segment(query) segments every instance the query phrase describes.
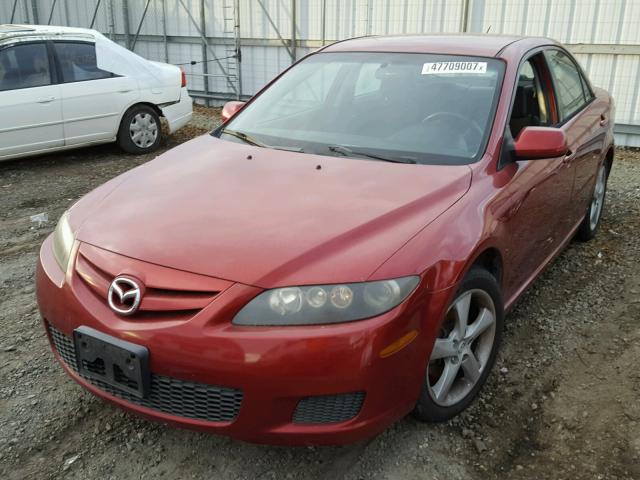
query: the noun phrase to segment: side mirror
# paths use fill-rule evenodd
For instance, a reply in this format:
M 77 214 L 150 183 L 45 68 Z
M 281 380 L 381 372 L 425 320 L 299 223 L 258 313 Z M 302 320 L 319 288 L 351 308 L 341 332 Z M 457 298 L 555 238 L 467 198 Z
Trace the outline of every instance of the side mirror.
M 526 127 L 520 131 L 514 142 L 516 160 L 546 159 L 564 156 L 568 151 L 567 139 L 563 131 L 559 129 L 548 127 Z
M 221 113 L 221 118 L 223 123 L 227 122 L 229 119 L 241 109 L 243 108 L 246 102 L 234 101 L 230 101 L 225 104 Z

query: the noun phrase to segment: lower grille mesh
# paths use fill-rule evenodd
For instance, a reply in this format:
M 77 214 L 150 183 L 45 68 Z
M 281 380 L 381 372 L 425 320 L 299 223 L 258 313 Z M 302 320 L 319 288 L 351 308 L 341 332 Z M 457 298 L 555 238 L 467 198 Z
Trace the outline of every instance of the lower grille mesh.
M 86 377 L 82 377 L 95 386 L 119 398 L 135 404 L 177 416 L 214 422 L 225 422 L 232 421 L 238 414 L 243 396 L 242 391 L 235 389 L 185 381 L 152 373 L 150 391 L 148 397 L 143 399 L 139 398 L 101 381 Z M 77 373 L 77 366 L 75 348 L 72 339 L 58 330 L 53 325 L 47 324 L 56 350 L 67 366 Z
M 299 402 L 295 411 L 293 419 L 294 423 L 305 424 L 322 424 L 342 422 L 352 419 L 359 413 L 365 396 L 365 392 L 355 392 L 351 393 L 326 396 L 320 396 L 306 397 Z

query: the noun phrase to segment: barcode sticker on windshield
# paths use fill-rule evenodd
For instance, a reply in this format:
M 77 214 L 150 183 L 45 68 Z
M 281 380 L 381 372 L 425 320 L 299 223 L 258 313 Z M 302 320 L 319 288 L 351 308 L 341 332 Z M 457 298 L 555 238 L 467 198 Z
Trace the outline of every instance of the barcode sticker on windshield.
M 422 71 L 422 75 L 435 74 L 449 74 L 447 73 L 463 74 L 468 73 L 483 74 L 487 72 L 487 62 L 460 62 L 449 61 L 445 62 L 436 62 L 424 63 Z

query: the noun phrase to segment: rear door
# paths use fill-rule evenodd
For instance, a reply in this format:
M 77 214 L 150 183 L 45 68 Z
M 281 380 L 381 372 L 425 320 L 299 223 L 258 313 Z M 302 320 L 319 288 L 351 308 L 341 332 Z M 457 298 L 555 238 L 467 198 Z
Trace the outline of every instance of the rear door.
M 569 229 L 575 226 L 584 216 L 588 205 L 592 197 L 595 178 L 599 161 L 602 157 L 605 146 L 605 137 L 608 112 L 601 106 L 594 104 L 595 97 L 577 64 L 569 54 L 560 48 L 552 48 L 545 51 L 545 57 L 552 77 L 559 118 L 559 126 L 566 132 L 570 152 L 565 160 L 574 176 L 574 181 L 571 204 L 565 215 L 565 228 Z
M 55 84 L 53 68 L 46 42 L 30 42 L 15 44 L 0 48 L 0 158 L 41 151 L 64 145 L 60 86 Z
M 62 106 L 66 146 L 115 139 L 121 117 L 128 106 L 134 103 L 139 97 L 138 83 L 134 78 L 122 76 L 100 69 L 97 65 L 95 44 L 91 42 L 73 41 L 55 41 L 54 48 L 60 77 L 63 101 Z

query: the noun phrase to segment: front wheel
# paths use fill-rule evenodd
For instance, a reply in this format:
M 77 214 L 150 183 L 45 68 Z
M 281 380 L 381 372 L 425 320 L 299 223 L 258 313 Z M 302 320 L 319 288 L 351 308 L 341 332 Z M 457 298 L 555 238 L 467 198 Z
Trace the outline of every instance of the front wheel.
M 161 126 L 159 117 L 155 110 L 147 105 L 137 105 L 132 107 L 125 113 L 120 126 L 118 134 L 118 143 L 120 147 L 128 153 L 139 154 L 145 154 L 153 151 L 159 146 L 161 138 Z
M 448 309 L 433 348 L 426 371 L 424 382 L 414 414 L 420 420 L 434 422 L 446 421 L 458 414 L 470 405 L 485 382 L 495 361 L 501 340 L 504 314 L 500 290 L 496 279 L 486 270 L 473 267 L 462 282 L 454 300 Z
M 577 240 L 586 241 L 591 240 L 595 235 L 600 223 L 606 195 L 607 180 L 608 174 L 606 165 L 602 164 L 599 168 L 597 175 L 592 198 L 584 218 L 578 229 L 576 236 Z

